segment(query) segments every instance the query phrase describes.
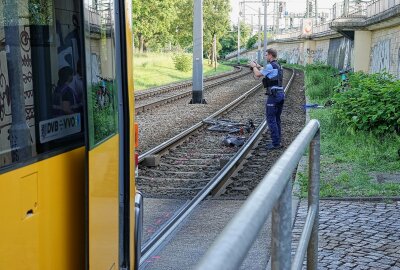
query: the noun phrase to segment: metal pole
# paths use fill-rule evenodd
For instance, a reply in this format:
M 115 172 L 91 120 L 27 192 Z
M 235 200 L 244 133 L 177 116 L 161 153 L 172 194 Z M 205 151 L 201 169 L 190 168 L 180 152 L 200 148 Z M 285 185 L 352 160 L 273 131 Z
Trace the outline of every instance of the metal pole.
M 291 214 L 292 213 L 291 208 L 292 203 L 291 200 L 291 181 L 288 181 L 286 186 L 282 194 L 277 202 L 274 207 L 272 213 L 272 229 L 271 258 L 272 260 L 271 265 L 271 269 L 273 270 L 290 269 L 291 265 L 291 241 L 292 237 Z
M 267 41 L 267 0 L 264 0 L 264 46 L 263 50 L 265 56 L 266 53 L 267 47 L 268 44 Z M 267 64 L 267 61 L 265 57 L 264 59 L 264 66 L 268 65 Z
M 193 82 L 192 99 L 191 104 L 199 104 L 203 103 L 203 42 L 203 0 L 194 0 L 194 9 L 193 32 L 193 46 L 194 44 L 193 53 Z
M 11 156 L 12 162 L 20 162 L 32 157 L 32 147 L 30 139 L 30 130 L 27 124 L 25 106 L 23 77 L 20 38 L 20 28 L 23 23 L 19 16 L 18 11 L 20 10 L 19 1 L 5 1 L 3 10 L 4 26 L 4 30 L 6 57 L 8 73 L 9 89 L 9 95 L 11 107 L 11 116 L 12 120 L 10 129 L 9 130 L 9 137 L 11 152 Z
M 213 59 L 215 67 L 215 72 L 217 69 L 217 51 L 216 34 L 214 34 L 213 39 Z
M 240 64 L 240 16 L 239 14 L 238 21 L 238 25 L 237 30 L 238 28 L 238 33 L 237 42 L 238 46 L 237 51 L 238 49 L 237 54 L 237 63 Z
M 319 212 L 319 195 L 320 185 L 319 187 L 320 179 L 320 131 L 318 131 L 314 137 L 310 144 L 309 163 L 309 176 L 308 199 L 308 207 L 315 205 L 317 214 L 314 221 L 313 227 L 309 244 L 307 251 L 307 269 L 313 270 L 317 270 L 318 262 L 318 240 Z
M 345 17 L 347 17 L 349 12 L 349 0 L 344 0 L 343 15 Z
M 261 8 L 259 8 L 258 23 L 258 44 L 257 61 L 260 65 L 262 60 L 261 40 L 261 33 L 262 29 L 261 22 Z
M 274 30 L 275 34 L 278 34 L 279 32 L 279 18 L 280 20 L 279 13 L 279 1 L 275 1 L 275 32 Z
M 243 15 L 244 21 L 246 24 L 246 0 L 243 0 L 242 4 L 243 6 Z

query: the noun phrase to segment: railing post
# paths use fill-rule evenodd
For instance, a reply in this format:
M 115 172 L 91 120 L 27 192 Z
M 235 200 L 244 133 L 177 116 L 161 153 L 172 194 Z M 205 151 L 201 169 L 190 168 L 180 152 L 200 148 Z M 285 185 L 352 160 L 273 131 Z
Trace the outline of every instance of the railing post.
M 307 251 L 307 269 L 312 270 L 317 270 L 318 260 L 318 237 L 319 215 L 319 195 L 320 185 L 319 187 L 320 179 L 320 132 L 319 129 L 310 144 L 309 161 L 309 173 L 308 196 L 308 207 L 316 204 L 317 214 L 314 222 L 310 240 Z
M 291 181 L 286 181 L 288 182 L 283 192 L 278 200 L 275 205 L 272 212 L 272 225 L 271 248 L 272 246 L 271 255 L 271 269 L 273 270 L 290 269 L 291 265 L 291 241 L 292 235 L 291 212 L 291 204 L 292 206 L 291 197 Z

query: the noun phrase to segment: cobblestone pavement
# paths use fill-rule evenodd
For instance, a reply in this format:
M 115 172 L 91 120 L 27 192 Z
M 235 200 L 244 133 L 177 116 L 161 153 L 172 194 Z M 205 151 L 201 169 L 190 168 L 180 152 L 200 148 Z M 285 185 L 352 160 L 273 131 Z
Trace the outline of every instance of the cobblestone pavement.
M 383 269 L 400 270 L 400 202 L 387 203 L 365 202 L 321 201 L 320 202 L 319 250 L 318 258 L 319 264 L 318 269 Z M 294 247 L 296 247 L 303 228 L 307 212 L 307 203 L 304 199 L 300 204 L 297 214 L 293 237 Z

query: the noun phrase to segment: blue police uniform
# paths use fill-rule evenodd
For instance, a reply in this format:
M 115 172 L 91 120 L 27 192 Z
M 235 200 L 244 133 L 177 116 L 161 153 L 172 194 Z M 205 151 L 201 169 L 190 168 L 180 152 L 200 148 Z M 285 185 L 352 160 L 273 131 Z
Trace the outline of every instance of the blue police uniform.
M 281 68 L 279 64 L 274 60 L 264 68 L 261 72 L 265 77 L 263 81 L 264 85 L 267 89 L 268 96 L 266 103 L 266 114 L 267 122 L 269 129 L 271 133 L 272 145 L 268 145 L 267 148 L 272 149 L 281 147 L 281 121 L 280 117 L 282 112 L 285 97 L 282 85 L 283 73 Z

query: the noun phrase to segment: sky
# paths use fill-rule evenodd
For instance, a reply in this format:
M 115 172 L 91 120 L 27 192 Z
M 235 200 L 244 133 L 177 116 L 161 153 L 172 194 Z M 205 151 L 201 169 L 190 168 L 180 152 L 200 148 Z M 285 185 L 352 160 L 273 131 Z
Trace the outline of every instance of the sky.
M 286 0 L 286 4 L 288 12 L 305 12 L 306 4 L 306 0 Z M 233 24 L 237 24 L 239 8 L 239 2 L 244 1 L 242 0 L 230 0 L 232 9 L 231 16 L 231 20 Z M 332 8 L 333 4 L 337 2 L 343 2 L 340 0 L 323 0 L 317 2 L 318 6 L 318 8 L 322 10 L 324 12 L 328 12 L 327 8 Z M 272 11 L 273 6 L 271 3 L 268 7 L 268 9 Z M 250 8 L 246 8 L 246 9 L 251 10 Z M 254 2 L 256 0 L 250 0 Z

